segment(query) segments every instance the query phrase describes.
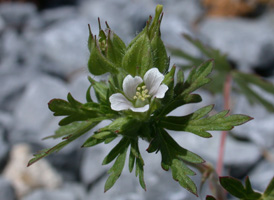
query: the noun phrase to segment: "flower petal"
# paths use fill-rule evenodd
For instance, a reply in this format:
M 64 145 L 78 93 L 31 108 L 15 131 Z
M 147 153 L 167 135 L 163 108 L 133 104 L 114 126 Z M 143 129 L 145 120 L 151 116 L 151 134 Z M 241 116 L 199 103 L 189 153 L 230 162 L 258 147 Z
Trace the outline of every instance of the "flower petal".
M 135 76 L 134 79 L 131 75 L 127 75 L 123 81 L 123 90 L 127 98 L 130 98 L 128 99 L 132 100 L 136 93 L 136 89 L 139 84 L 143 82 L 142 78 L 138 76 Z
M 160 85 L 160 86 L 157 91 L 155 95 L 154 96 L 154 97 L 159 98 L 163 98 L 164 97 L 167 90 L 168 90 L 168 86 L 164 84 Z
M 153 68 L 149 70 L 148 70 L 144 76 L 144 81 L 147 88 L 149 92 L 149 95 L 153 96 L 157 93 L 158 89 L 159 88 L 161 84 L 164 79 L 164 75 L 160 73 L 158 69 L 157 68 Z
M 127 110 L 132 107 L 133 107 L 132 103 L 129 101 L 128 100 L 123 94 L 119 93 L 114 93 L 116 94 L 111 95 L 109 98 L 111 105 L 111 109 L 116 111 Z
M 135 108 L 137 107 L 130 107 L 130 109 L 134 112 L 144 112 L 148 111 L 149 107 L 149 104 L 145 105 L 146 106 Z

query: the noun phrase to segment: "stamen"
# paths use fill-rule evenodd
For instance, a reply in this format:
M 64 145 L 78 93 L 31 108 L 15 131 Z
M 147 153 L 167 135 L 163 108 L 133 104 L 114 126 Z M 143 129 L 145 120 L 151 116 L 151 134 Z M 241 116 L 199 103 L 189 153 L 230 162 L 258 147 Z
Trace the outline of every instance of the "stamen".
M 136 100 L 137 99 L 141 99 L 139 100 L 145 101 L 145 99 L 150 97 L 150 95 L 148 95 L 148 88 L 147 90 L 145 85 L 144 85 L 140 87 L 137 87 L 136 90 L 136 94 L 133 98 Z

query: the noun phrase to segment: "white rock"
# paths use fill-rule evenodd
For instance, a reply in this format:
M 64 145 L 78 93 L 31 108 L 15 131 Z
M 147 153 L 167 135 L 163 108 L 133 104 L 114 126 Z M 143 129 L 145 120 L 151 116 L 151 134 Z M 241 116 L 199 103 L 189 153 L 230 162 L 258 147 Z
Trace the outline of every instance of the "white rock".
M 27 163 L 32 157 L 29 146 L 25 144 L 18 144 L 13 147 L 11 151 L 10 159 L 3 173 L 4 177 L 11 181 L 15 189 L 17 197 L 22 197 L 31 191 L 36 188 L 44 188 L 53 189 L 59 187 L 62 183 L 62 179 L 59 175 L 50 165 L 46 160 L 41 160 L 30 167 L 27 167 Z

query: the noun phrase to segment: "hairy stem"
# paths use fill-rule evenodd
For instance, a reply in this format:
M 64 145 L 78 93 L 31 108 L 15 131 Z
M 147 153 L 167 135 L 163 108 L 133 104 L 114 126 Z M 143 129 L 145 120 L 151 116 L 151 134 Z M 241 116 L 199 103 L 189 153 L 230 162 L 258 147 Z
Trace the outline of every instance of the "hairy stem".
M 218 160 L 217 165 L 217 172 L 220 177 L 222 175 L 223 163 L 224 154 L 225 144 L 226 139 L 227 131 L 222 131 L 221 139 L 220 144 Z M 226 78 L 226 80 L 224 86 L 223 94 L 224 100 L 224 108 L 225 110 L 229 110 L 230 108 L 230 97 L 231 87 L 232 77 L 230 73 L 229 73 Z

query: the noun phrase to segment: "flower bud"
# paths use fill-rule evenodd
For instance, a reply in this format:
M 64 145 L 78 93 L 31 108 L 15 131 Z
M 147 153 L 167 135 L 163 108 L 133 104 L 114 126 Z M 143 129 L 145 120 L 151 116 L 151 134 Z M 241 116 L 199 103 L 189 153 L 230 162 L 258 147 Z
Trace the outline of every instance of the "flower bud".
M 125 52 L 126 46 L 122 40 L 111 30 L 107 23 L 106 24 L 107 28 L 104 32 L 101 28 L 100 20 L 98 18 L 99 28 L 99 36 L 98 38 L 92 34 L 90 28 L 90 34 L 88 42 L 88 46 L 90 53 L 90 55 L 88 63 L 88 68 L 91 73 L 95 75 L 101 75 L 107 72 L 109 72 L 113 74 L 117 74 L 119 72 L 118 69 L 121 65 L 123 56 Z
M 167 72 L 169 65 L 169 58 L 162 40 L 161 39 L 160 26 L 163 15 L 162 13 L 163 5 L 157 5 L 155 12 L 155 17 L 153 21 L 151 15 L 147 22 L 146 26 L 132 41 L 129 45 L 125 54 L 122 61 L 122 68 L 126 70 L 129 73 L 134 76 L 138 75 L 139 76 L 144 76 L 145 72 L 154 67 L 158 68 L 161 73 Z

